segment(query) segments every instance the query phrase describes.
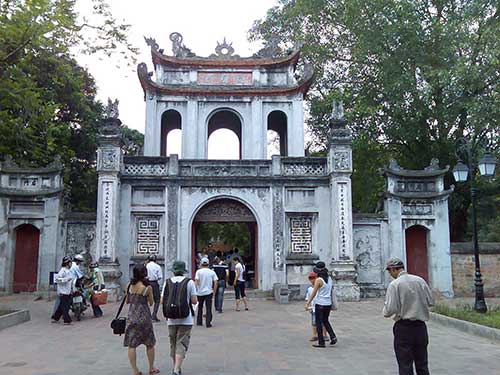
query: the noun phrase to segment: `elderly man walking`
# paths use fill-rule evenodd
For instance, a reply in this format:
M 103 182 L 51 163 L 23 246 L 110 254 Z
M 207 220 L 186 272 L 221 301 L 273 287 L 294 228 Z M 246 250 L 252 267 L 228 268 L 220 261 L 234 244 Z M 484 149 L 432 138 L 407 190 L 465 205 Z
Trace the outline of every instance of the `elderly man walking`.
M 418 276 L 409 274 L 405 271 L 403 262 L 397 258 L 390 258 L 386 264 L 386 269 L 394 279 L 388 286 L 383 313 L 385 317 L 394 317 L 395 323 L 393 328 L 394 338 L 394 349 L 399 368 L 399 375 L 413 375 L 413 364 L 417 375 L 429 375 L 427 350 L 428 342 L 428 335 L 425 321 L 429 320 L 429 307 L 433 305 L 432 294 L 425 280 Z

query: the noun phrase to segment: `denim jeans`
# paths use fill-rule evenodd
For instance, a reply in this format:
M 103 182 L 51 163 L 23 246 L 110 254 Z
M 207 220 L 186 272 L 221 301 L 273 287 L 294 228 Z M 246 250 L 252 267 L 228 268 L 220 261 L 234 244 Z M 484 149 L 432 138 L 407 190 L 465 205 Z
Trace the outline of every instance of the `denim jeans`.
M 217 311 L 222 312 L 223 301 L 224 297 L 224 292 L 226 287 L 226 283 L 225 280 L 220 280 L 219 279 L 218 284 L 217 292 L 215 296 L 215 308 Z

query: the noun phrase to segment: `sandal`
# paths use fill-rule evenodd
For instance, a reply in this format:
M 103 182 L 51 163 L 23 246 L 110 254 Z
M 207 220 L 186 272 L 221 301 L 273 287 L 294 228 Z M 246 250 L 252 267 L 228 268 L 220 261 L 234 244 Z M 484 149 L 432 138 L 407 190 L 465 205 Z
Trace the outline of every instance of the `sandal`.
M 160 373 L 160 370 L 156 368 L 153 368 L 150 372 L 149 370 L 149 374 L 152 375 Z
M 238 308 L 238 309 L 235 310 L 238 312 L 242 311 Z
M 250 310 L 246 307 L 245 310 L 246 311 Z

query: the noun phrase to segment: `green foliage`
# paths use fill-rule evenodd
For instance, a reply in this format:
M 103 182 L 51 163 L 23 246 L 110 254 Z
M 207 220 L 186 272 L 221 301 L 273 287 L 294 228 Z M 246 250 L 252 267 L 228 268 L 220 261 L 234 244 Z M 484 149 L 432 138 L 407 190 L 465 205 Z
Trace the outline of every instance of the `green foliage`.
M 500 329 L 500 306 L 489 306 L 489 311 L 485 313 L 478 313 L 474 310 L 472 306 L 468 304 L 464 304 L 453 307 L 448 306 L 447 304 L 440 303 L 435 305 L 432 309 L 433 312 L 443 315 L 449 316 L 458 319 L 468 321 L 490 327 Z
M 95 161 L 97 131 L 103 115 L 102 105 L 96 99 L 96 85 L 89 73 L 79 65 L 72 56 L 72 50 L 81 49 L 91 53 L 89 37 L 94 35 L 93 52 L 105 51 L 107 55 L 127 50 L 124 59 L 132 59 L 134 50 L 125 39 L 128 26 L 118 24 L 109 13 L 108 7 L 104 1 L 92 1 L 97 16 L 102 18 L 102 24 L 80 23 L 75 10 L 75 2 L 67 0 L 54 1 L 46 0 L 14 0 L 0 2 L 0 155 L 11 155 L 20 166 L 43 166 L 51 162 L 59 154 L 65 166 L 64 179 L 68 201 L 75 210 L 95 210 L 96 184 Z M 140 136 L 133 131 L 128 131 L 127 135 L 134 138 L 136 144 L 141 144 Z M 115 46 L 108 45 L 112 40 Z
M 247 254 L 250 250 L 251 241 L 249 229 L 245 223 L 203 223 L 197 226 L 197 249 L 200 249 L 205 246 L 205 247 L 210 243 L 216 241 L 220 241 L 232 247 L 240 249 L 240 254 Z
M 324 149 L 327 143 L 328 121 L 332 97 L 344 99 L 347 119 L 357 140 L 357 153 L 361 152 L 353 179 L 361 182 L 366 180 L 370 186 L 358 187 L 353 183 L 355 205 L 362 209 L 367 196 L 371 208 L 382 186 L 377 180 L 377 163 L 395 157 L 404 168 L 423 169 L 432 158 L 438 158 L 443 166 L 456 164 L 454 149 L 456 139 L 466 137 L 475 145 L 485 141 L 498 154 L 500 147 L 500 6 L 497 0 L 335 0 L 281 0 L 279 6 L 270 9 L 264 19 L 256 22 L 250 32 L 250 38 L 269 40 L 275 36 L 285 47 L 298 42 L 303 42 L 302 59 L 314 66 L 317 78 L 308 97 L 310 106 L 309 129 L 317 148 Z M 450 204 L 453 240 L 463 238 L 466 229 L 467 209 L 470 203 L 468 190 L 459 188 Z M 375 150 L 375 160 L 368 158 L 370 150 Z M 447 176 L 447 184 L 451 183 L 451 176 Z

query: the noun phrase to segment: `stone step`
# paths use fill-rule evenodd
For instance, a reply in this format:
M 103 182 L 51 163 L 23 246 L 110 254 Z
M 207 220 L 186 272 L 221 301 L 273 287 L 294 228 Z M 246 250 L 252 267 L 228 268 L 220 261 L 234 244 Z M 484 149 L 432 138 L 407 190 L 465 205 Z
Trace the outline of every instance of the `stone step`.
M 272 299 L 272 293 L 269 291 L 264 291 L 257 289 L 245 289 L 246 296 L 250 299 Z M 226 289 L 224 293 L 224 299 L 227 300 L 234 300 L 235 298 L 234 288 L 232 287 Z

